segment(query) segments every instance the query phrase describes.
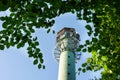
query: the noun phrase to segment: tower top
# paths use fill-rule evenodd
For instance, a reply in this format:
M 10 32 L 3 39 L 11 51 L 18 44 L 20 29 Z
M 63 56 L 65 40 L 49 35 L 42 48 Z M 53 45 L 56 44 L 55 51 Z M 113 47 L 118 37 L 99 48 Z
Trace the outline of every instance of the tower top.
M 78 33 L 76 32 L 74 28 L 70 28 L 64 27 L 64 28 L 60 30 L 57 34 L 56 41 L 56 45 L 54 49 L 54 56 L 57 61 L 59 61 L 60 56 L 61 52 L 67 51 L 71 51 L 75 54 L 76 58 L 75 57 L 76 61 L 80 59 L 80 57 L 81 53 L 76 53 L 76 49 L 77 49 L 79 45 L 80 37 Z
M 61 36 L 65 35 L 64 36 L 66 35 L 67 38 L 74 36 L 76 39 L 81 40 L 78 38 L 80 38 L 79 34 L 76 32 L 74 28 L 70 28 L 64 27 L 64 28 L 60 30 L 57 34 L 57 38 L 56 39 L 57 41 L 55 42 L 57 42 L 60 40 Z
M 70 28 L 64 27 L 64 28 L 60 30 L 57 34 L 57 35 L 65 31 L 72 31 L 72 32 L 76 30 L 74 28 Z

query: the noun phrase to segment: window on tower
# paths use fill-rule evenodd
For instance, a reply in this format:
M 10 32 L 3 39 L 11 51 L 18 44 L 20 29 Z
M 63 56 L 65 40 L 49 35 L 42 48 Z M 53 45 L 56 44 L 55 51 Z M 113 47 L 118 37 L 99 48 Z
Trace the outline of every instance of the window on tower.
M 68 72 L 68 75 L 70 75 L 70 72 Z
M 67 57 L 70 58 L 70 56 Z
M 70 66 L 69 62 L 68 65 L 69 66 Z

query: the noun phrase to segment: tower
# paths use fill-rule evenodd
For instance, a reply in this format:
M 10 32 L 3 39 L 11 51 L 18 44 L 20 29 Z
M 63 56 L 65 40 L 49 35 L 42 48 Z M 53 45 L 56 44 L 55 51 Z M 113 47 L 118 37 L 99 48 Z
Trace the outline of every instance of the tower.
M 57 61 L 59 64 L 58 79 L 59 80 L 76 80 L 75 71 L 75 64 L 80 58 L 81 53 L 76 53 L 76 50 L 79 45 L 79 39 L 80 41 L 79 36 L 79 35 L 75 30 L 74 28 L 64 28 L 57 33 L 56 43 L 57 42 L 55 47 L 54 50 L 54 56 Z

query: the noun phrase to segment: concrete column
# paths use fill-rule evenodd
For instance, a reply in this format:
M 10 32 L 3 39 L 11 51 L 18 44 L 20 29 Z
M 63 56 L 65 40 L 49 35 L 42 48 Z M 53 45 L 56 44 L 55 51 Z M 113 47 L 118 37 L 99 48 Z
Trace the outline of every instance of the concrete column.
M 60 55 L 59 67 L 58 76 L 58 80 L 76 80 L 75 73 L 75 57 L 73 52 L 69 51 L 63 51 Z

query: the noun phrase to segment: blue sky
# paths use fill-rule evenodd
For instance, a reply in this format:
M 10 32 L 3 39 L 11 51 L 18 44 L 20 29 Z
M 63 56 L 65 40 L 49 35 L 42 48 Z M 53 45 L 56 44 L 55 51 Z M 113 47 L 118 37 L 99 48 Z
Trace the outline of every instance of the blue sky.
M 58 64 L 54 58 L 53 55 L 53 50 L 56 43 L 56 34 L 54 34 L 51 32 L 48 34 L 47 34 L 45 29 L 39 29 L 35 31 L 37 32 L 33 34 L 33 36 L 37 36 L 40 43 L 40 47 L 44 57 L 45 61 L 46 68 L 45 70 L 39 69 L 35 66 L 33 64 L 33 59 L 28 58 L 27 51 L 26 52 L 26 47 L 19 49 L 14 48 L 16 47 L 11 47 L 10 49 L 6 49 L 2 51 L 0 51 L 0 80 L 57 80 L 58 74 Z M 55 22 L 56 21 L 53 27 L 51 28 L 57 32 L 61 29 L 65 27 L 71 27 L 76 29 L 76 30 L 80 35 L 81 39 L 80 44 L 82 44 L 84 43 L 86 39 L 90 39 L 91 38 L 87 36 L 87 31 L 84 27 L 86 23 L 87 22 L 83 21 L 77 20 L 76 16 L 73 14 L 67 13 L 65 14 L 55 18 Z M 80 75 L 76 75 L 77 80 L 88 80 L 94 77 L 95 76 L 100 77 L 100 76 L 99 72 L 96 73 L 89 71 L 85 73 L 82 73 L 81 71 Z M 87 57 L 91 56 L 90 53 L 82 53 L 81 59 L 76 65 L 76 69 L 81 66 L 82 63 L 86 61 Z M 1 12 L 0 15 L 6 15 L 9 13 L 5 12 Z M 1 25 L 2 23 L 0 21 L 0 28 L 1 30 Z

